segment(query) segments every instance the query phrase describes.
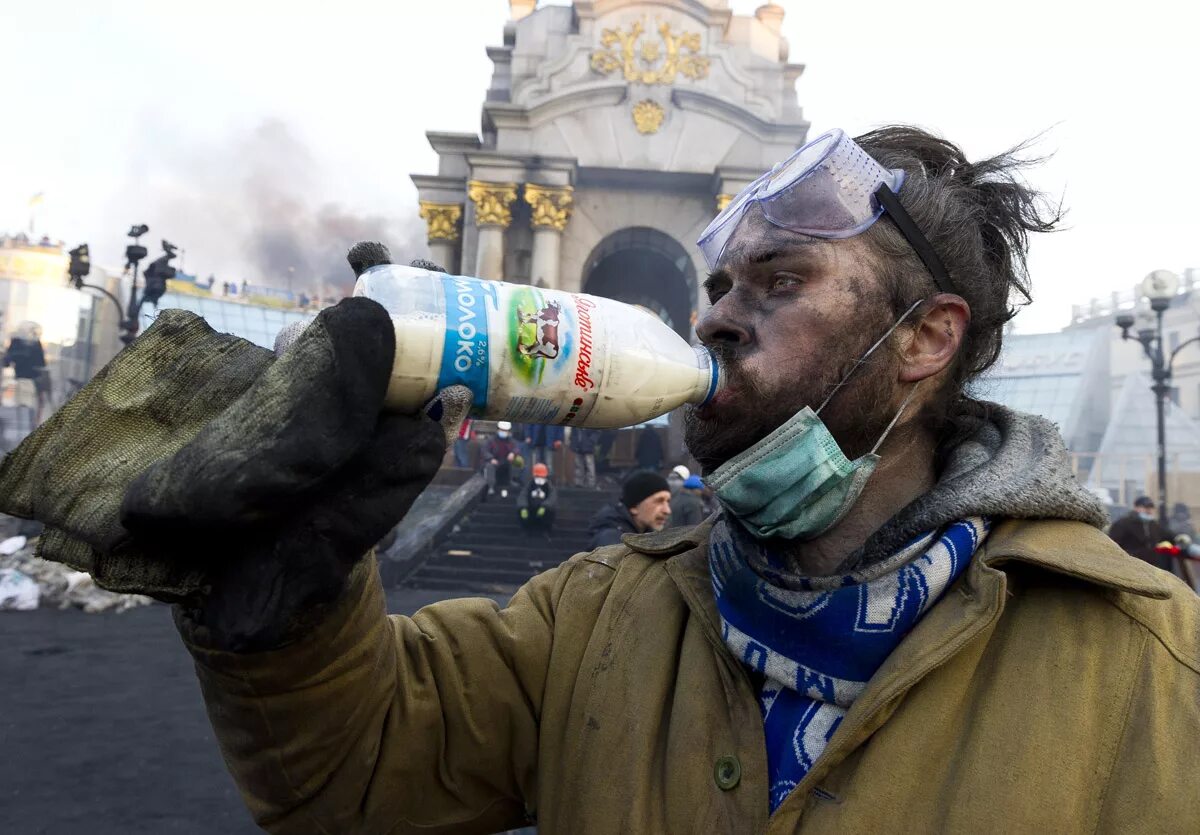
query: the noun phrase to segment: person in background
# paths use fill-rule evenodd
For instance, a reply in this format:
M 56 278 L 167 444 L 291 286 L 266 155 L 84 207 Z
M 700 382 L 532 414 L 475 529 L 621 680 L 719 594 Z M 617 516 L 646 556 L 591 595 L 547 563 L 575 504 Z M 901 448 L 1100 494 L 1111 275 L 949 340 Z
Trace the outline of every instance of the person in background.
M 550 468 L 552 453 L 562 448 L 565 431 L 563 426 L 539 424 L 526 424 L 525 440 L 531 451 L 532 463 L 545 465 Z
M 1133 509 L 1130 513 L 1113 523 L 1109 532 L 1110 538 L 1129 554 L 1166 571 L 1172 571 L 1172 560 L 1170 556 L 1156 552 L 1155 548 L 1158 543 L 1172 539 L 1172 535 L 1159 524 L 1153 500 L 1146 496 L 1140 496 L 1135 500 Z
M 663 530 L 671 516 L 671 496 L 665 477 L 650 471 L 636 471 L 627 477 L 623 483 L 620 500 L 616 503 L 601 508 L 590 521 L 588 531 L 591 536 L 589 549 L 618 544 L 624 534 L 632 534 Z
M 545 463 L 535 463 L 532 468 L 532 476 L 528 484 L 518 493 L 517 500 L 518 516 L 521 526 L 528 532 L 540 531 L 547 532 L 553 527 L 557 504 L 557 491 L 549 481 L 549 469 Z
M 661 468 L 663 461 L 663 446 L 657 430 L 652 427 L 647 426 L 640 432 L 635 452 L 635 457 L 640 469 L 651 471 L 657 471 Z
M 485 471 L 489 496 L 499 490 L 501 498 L 507 498 L 511 480 L 512 463 L 516 455 L 516 448 L 511 437 L 512 423 L 500 420 L 497 424 L 497 432 L 485 445 L 484 454 L 486 462 Z
M 18 428 L 31 432 L 39 423 L 43 397 L 38 381 L 47 373 L 44 351 L 40 340 L 40 328 L 36 323 L 27 321 L 19 325 L 3 357 L 0 367 L 13 366 L 16 380 L 16 398 L 17 414 L 25 419 L 17 422 Z
M 470 442 L 473 435 L 472 428 L 472 421 L 468 417 L 461 425 L 453 445 L 453 454 L 456 468 L 471 469 Z
M 570 447 L 574 455 L 574 486 L 579 487 L 596 488 L 596 475 L 595 456 L 599 434 L 597 430 L 580 427 L 572 427 L 570 438 Z
M 1187 505 L 1181 502 L 1177 502 L 1173 505 L 1171 515 L 1168 521 L 1168 525 L 1172 534 L 1176 536 L 1187 535 L 1191 541 L 1196 539 L 1196 531 L 1190 517 L 1190 511 Z
M 513 423 L 511 431 L 511 436 L 513 440 L 516 453 L 513 463 L 512 481 L 514 486 L 519 487 L 525 484 L 528 472 L 525 468 L 532 459 L 532 448 L 527 438 L 532 425 L 520 423 Z
M 671 492 L 673 496 L 677 495 L 685 482 L 691 475 L 690 469 L 683 465 L 676 465 L 667 476 L 667 480 Z
M 704 521 L 708 514 L 705 513 L 702 497 L 702 493 L 704 486 L 699 476 L 690 474 L 684 481 L 680 490 L 670 499 L 671 519 L 671 527 L 695 526 Z
M 610 472 L 613 468 L 610 459 L 611 452 L 619 436 L 619 431 L 614 429 L 599 430 L 599 437 L 597 445 L 596 462 L 597 472 L 602 473 Z

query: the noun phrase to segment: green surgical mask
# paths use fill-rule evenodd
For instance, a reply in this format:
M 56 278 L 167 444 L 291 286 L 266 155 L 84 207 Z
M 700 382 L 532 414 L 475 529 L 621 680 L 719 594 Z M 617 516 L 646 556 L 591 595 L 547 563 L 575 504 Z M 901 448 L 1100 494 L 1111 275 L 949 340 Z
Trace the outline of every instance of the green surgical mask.
M 880 460 L 878 450 L 903 413 L 916 390 L 915 385 L 870 452 L 850 462 L 818 415 L 863 363 L 919 305 L 918 301 L 866 352 L 826 398 L 815 413 L 808 405 L 769 435 L 722 465 L 705 480 L 725 508 L 756 538 L 814 539 L 837 524 L 857 501 Z

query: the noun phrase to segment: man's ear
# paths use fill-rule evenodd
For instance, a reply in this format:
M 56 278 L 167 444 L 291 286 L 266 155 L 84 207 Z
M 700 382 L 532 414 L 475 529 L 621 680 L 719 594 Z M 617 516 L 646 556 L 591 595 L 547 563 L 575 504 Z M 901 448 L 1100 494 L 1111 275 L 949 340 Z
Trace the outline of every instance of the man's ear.
M 906 344 L 903 349 L 899 380 L 903 382 L 916 382 L 935 376 L 948 366 L 960 348 L 971 316 L 969 305 L 965 300 L 955 294 L 943 293 L 932 296 L 923 307 L 924 312 L 916 323 Z

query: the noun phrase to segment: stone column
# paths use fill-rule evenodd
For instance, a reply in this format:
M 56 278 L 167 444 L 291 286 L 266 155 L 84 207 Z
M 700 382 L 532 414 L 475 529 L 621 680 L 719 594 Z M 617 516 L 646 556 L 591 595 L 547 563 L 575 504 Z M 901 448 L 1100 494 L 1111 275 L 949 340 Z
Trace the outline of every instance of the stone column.
M 511 206 L 517 195 L 517 185 L 512 183 L 491 183 L 473 180 L 468 183 L 468 196 L 475 205 L 475 218 L 478 229 L 476 272 L 477 277 L 498 280 L 503 280 L 504 256 L 504 234 L 512 219 Z
M 458 224 L 462 216 L 462 206 L 457 204 L 442 204 L 426 201 L 420 201 L 419 216 L 426 220 L 428 235 L 427 239 L 430 253 L 430 260 L 452 273 L 457 273 L 459 268 L 455 256 L 455 248 L 459 235 Z
M 560 254 L 562 234 L 569 220 L 573 201 L 573 189 L 569 186 L 554 187 L 528 183 L 525 187 L 525 200 L 532 208 L 532 224 L 534 233 L 530 280 L 531 284 L 557 290 L 560 285 Z

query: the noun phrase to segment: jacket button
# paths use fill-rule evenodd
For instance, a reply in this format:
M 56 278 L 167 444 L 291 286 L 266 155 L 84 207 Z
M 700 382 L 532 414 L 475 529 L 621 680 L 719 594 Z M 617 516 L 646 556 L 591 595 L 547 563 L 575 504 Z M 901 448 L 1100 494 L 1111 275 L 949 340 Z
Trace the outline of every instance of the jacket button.
M 716 785 L 722 790 L 727 791 L 732 789 L 738 785 L 741 775 L 741 768 L 740 763 L 736 756 L 726 755 L 720 757 L 716 760 L 714 772 Z

